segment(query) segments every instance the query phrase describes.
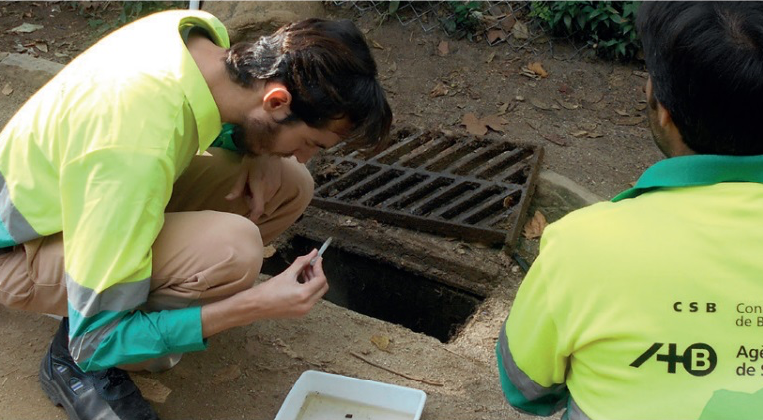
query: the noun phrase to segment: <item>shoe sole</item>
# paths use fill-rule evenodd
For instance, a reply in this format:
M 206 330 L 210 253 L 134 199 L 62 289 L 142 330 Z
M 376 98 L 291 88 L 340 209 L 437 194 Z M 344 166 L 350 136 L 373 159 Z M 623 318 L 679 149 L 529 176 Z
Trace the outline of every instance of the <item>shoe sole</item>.
M 70 420 L 81 420 L 77 415 L 75 409 L 68 400 L 64 397 L 65 393 L 55 382 L 52 378 L 47 375 L 47 368 L 45 364 L 47 357 L 42 360 L 42 366 L 39 373 L 39 381 L 44 392 L 54 405 L 58 406 L 62 406 L 65 410 Z

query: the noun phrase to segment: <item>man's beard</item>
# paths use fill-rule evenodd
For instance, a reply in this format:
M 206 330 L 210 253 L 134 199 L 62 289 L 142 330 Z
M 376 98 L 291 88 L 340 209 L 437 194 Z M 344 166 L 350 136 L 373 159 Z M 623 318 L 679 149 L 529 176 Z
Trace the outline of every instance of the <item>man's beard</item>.
M 281 125 L 275 122 L 267 122 L 254 118 L 246 120 L 242 126 L 238 126 L 234 133 L 233 138 L 234 144 L 241 150 L 245 151 L 246 154 L 256 156 L 267 155 L 272 151 L 276 136 L 282 128 Z

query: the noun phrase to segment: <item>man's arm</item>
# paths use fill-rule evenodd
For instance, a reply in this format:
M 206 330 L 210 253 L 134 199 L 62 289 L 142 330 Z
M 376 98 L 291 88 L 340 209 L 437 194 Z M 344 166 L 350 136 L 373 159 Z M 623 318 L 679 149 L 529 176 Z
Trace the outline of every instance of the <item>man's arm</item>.
M 548 416 L 564 407 L 569 397 L 565 382 L 568 360 L 558 327 L 554 321 L 552 308 L 549 301 L 542 255 L 541 251 L 541 256 L 537 259 L 522 283 L 513 304 L 508 318 L 500 331 L 496 352 L 501 385 L 508 402 L 518 409 L 536 415 Z
M 134 310 L 146 301 L 150 288 L 152 260 L 151 248 L 163 224 L 165 207 L 170 195 L 174 178 L 174 166 L 162 149 L 107 146 L 86 150 L 65 162 L 61 172 L 61 187 L 66 276 L 70 321 L 70 350 L 74 359 L 85 370 L 96 370 L 126 363 L 131 363 L 171 353 L 199 350 L 207 347 L 202 338 L 200 308 L 145 313 Z

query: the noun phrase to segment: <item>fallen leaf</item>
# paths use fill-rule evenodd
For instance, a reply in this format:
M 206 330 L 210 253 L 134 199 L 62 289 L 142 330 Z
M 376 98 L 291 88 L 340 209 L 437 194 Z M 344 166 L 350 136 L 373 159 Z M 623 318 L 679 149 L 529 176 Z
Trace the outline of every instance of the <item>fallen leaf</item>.
M 579 138 L 585 136 L 589 134 L 588 132 L 584 130 L 579 130 L 581 131 L 576 131 L 569 134 L 573 136 L 574 137 Z
M 36 42 L 35 45 L 36 48 L 43 52 L 48 52 L 48 47 L 46 43 L 42 42 Z
M 492 29 L 487 32 L 486 37 L 489 44 L 491 45 L 497 42 L 498 41 L 502 41 L 505 39 L 506 35 L 503 30 L 497 29 Z
M 493 51 L 488 57 L 486 60 L 486 63 L 491 63 L 495 57 L 496 55 L 495 51 L 494 53 Z
M 515 39 L 521 40 L 525 40 L 529 38 L 529 32 L 527 27 L 523 22 L 517 21 L 513 26 L 512 30 L 512 34 Z
M 588 131 L 595 131 L 598 126 L 598 124 L 593 122 L 589 123 L 583 123 L 579 125 L 580 129 Z
M 617 125 L 626 126 L 633 126 L 637 125 L 641 123 L 645 120 L 645 116 L 636 116 L 632 117 L 627 117 L 619 118 L 615 121 L 613 122 Z
M 9 30 L 8 32 L 19 33 L 30 33 L 44 28 L 44 26 L 42 25 L 38 25 L 26 23 L 23 23 L 23 24 L 14 28 Z
M 615 111 L 618 115 L 623 116 L 628 116 L 630 115 L 626 110 L 622 109 L 616 109 Z
M 514 202 L 514 198 L 512 196 L 508 196 L 504 198 L 503 203 L 503 207 L 505 208 L 509 208 L 513 206 Z
M 481 136 L 486 134 L 488 130 L 487 126 L 481 122 L 479 118 L 473 113 L 468 113 L 463 116 L 461 124 L 465 126 L 467 131 L 471 134 Z
M 448 42 L 446 41 L 441 41 L 437 47 L 437 51 L 438 55 L 443 57 L 449 54 L 449 49 Z
M 498 108 L 498 112 L 497 114 L 498 116 L 506 114 L 510 105 L 509 102 L 508 102 L 501 104 Z
M 524 66 L 520 68 L 520 74 L 535 80 L 540 80 L 541 76 L 536 73 L 528 68 Z
M 10 95 L 13 91 L 13 89 L 10 85 L 10 83 L 6 83 L 2 90 L 2 94 L 6 96 Z
M 384 50 L 385 48 L 380 44 L 376 41 L 371 39 L 372 47 L 377 49 Z
M 537 209 L 534 215 L 525 225 L 523 232 L 523 236 L 528 239 L 533 239 L 540 238 L 544 230 L 548 224 L 544 215 Z
M 547 140 L 560 146 L 565 146 L 567 145 L 567 141 L 562 137 L 556 134 L 543 134 L 542 136 Z
M 431 90 L 429 95 L 433 98 L 447 95 L 449 93 L 449 89 L 448 88 L 444 83 L 440 82 Z
M 530 98 L 529 100 L 532 105 L 537 108 L 543 110 L 551 110 L 551 106 L 546 103 L 536 98 Z
M 509 123 L 504 119 L 497 115 L 492 115 L 483 118 L 479 121 L 483 124 L 494 131 L 503 133 L 504 129 L 503 125 Z
M 603 134 L 598 133 L 594 132 L 590 132 L 592 133 L 588 133 L 587 137 L 590 138 L 598 138 L 603 137 Z
M 579 108 L 579 105 L 569 102 L 559 99 L 556 101 L 564 108 L 569 110 L 573 110 Z
M 635 108 L 638 111 L 642 111 L 646 109 L 647 105 L 646 103 L 640 103 L 636 105 Z
M 263 258 L 269 258 L 275 255 L 276 251 L 277 251 L 275 247 L 271 245 L 270 245 L 263 247 Z
M 370 340 L 378 349 L 384 351 L 389 352 L 389 348 L 390 340 L 388 336 L 382 335 L 373 335 Z
M 241 376 L 241 371 L 240 367 L 236 364 L 232 364 L 223 368 L 219 370 L 213 374 L 212 383 L 217 384 L 233 381 L 237 379 Z
M 524 102 L 525 98 L 522 96 L 516 96 L 515 99 L 516 100 L 519 102 Z
M 501 27 L 507 32 L 511 32 L 516 22 L 516 20 L 512 15 L 508 16 L 502 20 L 500 22 Z
M 131 378 L 140 391 L 144 398 L 159 404 L 165 403 L 167 398 L 172 391 L 173 390 L 166 386 L 164 384 L 157 380 L 141 376 L 142 375 L 131 375 Z
M 548 74 L 546 70 L 542 67 L 542 63 L 540 62 L 533 62 L 528 65 L 528 69 L 538 75 L 542 78 L 544 78 L 548 77 Z

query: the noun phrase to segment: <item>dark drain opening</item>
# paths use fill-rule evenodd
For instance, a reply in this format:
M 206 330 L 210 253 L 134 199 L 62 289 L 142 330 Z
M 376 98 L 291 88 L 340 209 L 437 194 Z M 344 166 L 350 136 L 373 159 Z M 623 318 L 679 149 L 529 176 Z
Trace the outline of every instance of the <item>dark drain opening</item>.
M 401 325 L 414 331 L 432 336 L 443 342 L 447 342 L 469 318 L 484 298 L 434 281 L 389 264 L 358 254 L 346 251 L 333 245 L 324 253 L 325 271 L 330 283 L 330 289 L 324 298 L 335 304 L 365 315 Z M 262 272 L 271 275 L 280 274 L 297 256 L 305 254 L 311 249 L 320 247 L 321 243 L 302 236 L 294 236 L 290 242 L 290 248 L 279 249 L 278 253 L 265 261 Z

